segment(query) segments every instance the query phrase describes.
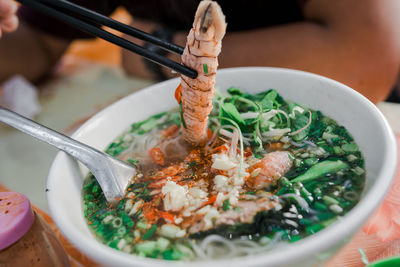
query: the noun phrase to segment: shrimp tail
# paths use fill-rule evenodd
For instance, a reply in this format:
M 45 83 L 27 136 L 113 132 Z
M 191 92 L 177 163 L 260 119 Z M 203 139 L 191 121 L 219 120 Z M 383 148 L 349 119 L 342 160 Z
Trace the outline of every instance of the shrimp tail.
M 203 145 L 207 140 L 207 132 L 208 116 L 212 109 L 212 99 L 214 95 L 215 76 L 218 65 L 218 61 L 217 57 L 221 50 L 221 41 L 226 31 L 226 26 L 225 17 L 222 12 L 220 6 L 214 1 L 205 0 L 200 3 L 195 16 L 193 27 L 189 33 L 184 51 L 182 55 L 182 63 L 186 66 L 193 68 L 198 72 L 198 77 L 194 79 L 181 75 L 181 101 L 183 117 L 186 127 L 183 127 L 183 139 L 188 142 L 194 145 Z

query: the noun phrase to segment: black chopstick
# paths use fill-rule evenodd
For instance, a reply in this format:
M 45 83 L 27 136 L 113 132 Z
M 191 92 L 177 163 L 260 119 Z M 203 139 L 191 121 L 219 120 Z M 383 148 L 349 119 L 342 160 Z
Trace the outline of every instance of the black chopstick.
M 167 42 L 156 37 L 152 35 L 130 26 L 117 21 L 110 18 L 101 14 L 95 12 L 86 8 L 64 0 L 39 0 L 39 2 L 45 3 L 53 6 L 67 10 L 84 17 L 89 19 L 94 22 L 111 28 L 121 32 L 138 38 L 145 41 L 152 43 L 161 47 L 173 53 L 182 54 L 184 49 L 183 47 Z
M 115 35 L 89 23 L 72 16 L 47 5 L 41 1 L 33 0 L 17 0 L 22 4 L 30 7 L 38 11 L 46 14 L 63 21 L 87 33 L 98 37 L 122 47 L 140 55 L 147 59 L 164 66 L 193 79 L 197 77 L 197 72 L 181 64 L 164 57 L 158 54 L 152 52 L 140 46 L 120 37 Z M 159 39 L 153 36 L 149 38 L 150 34 L 146 34 L 148 39 L 153 39 L 151 40 Z M 58 0 L 50 0 L 49 3 L 55 4 Z M 167 43 L 164 41 L 160 40 L 156 42 Z M 94 22 L 99 24 L 99 20 Z M 106 22 L 110 25 L 110 21 Z M 137 32 L 135 37 L 138 37 Z M 94 14 L 96 12 L 90 11 Z M 85 16 L 82 13 L 81 16 Z

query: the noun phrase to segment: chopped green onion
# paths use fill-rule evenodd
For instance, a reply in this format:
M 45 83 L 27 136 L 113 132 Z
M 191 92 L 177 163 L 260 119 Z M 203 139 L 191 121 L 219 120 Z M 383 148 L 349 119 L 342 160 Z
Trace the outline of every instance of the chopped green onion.
M 157 248 L 162 251 L 166 250 L 170 243 L 170 241 L 168 239 L 161 237 L 157 239 L 156 244 Z
M 126 160 L 134 166 L 138 166 L 139 165 L 139 161 L 137 159 L 129 158 L 130 159 Z
M 147 232 L 143 235 L 142 239 L 145 240 L 149 239 L 153 236 L 156 231 L 157 227 L 157 225 L 153 224 Z
M 179 251 L 175 249 L 171 248 L 172 249 L 167 250 L 162 253 L 163 259 L 168 260 L 178 260 L 182 258 L 183 256 L 183 254 Z
M 359 150 L 357 145 L 353 143 L 351 144 L 343 144 L 341 148 L 344 150 L 342 151 L 349 152 L 357 152 Z
M 339 204 L 339 202 L 334 198 L 326 195 L 321 198 L 323 199 L 325 203 L 329 205 L 330 204 Z
M 145 241 L 141 243 L 140 243 L 135 246 L 136 249 L 139 253 L 143 253 L 144 255 L 148 256 L 152 255 L 157 248 L 156 247 L 156 242 L 154 241 Z
M 182 101 L 179 105 L 179 111 L 182 124 L 185 129 L 187 128 L 183 115 Z
M 322 224 L 314 224 L 316 225 L 307 226 L 306 228 L 306 232 L 310 234 L 313 234 L 323 229 L 324 228 Z
M 203 68 L 204 74 L 208 74 L 208 65 L 207 64 L 203 64 Z
M 226 211 L 230 209 L 231 207 L 229 200 L 230 199 L 225 199 L 223 202 L 223 206 L 222 207 L 224 211 Z

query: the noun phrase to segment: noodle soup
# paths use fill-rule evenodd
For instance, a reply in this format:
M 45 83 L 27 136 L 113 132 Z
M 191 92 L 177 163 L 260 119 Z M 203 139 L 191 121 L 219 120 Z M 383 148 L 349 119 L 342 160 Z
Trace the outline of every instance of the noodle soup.
M 171 260 L 198 260 L 214 258 L 243 256 L 270 250 L 278 245 L 297 241 L 324 229 L 346 213 L 357 203 L 365 181 L 364 161 L 357 145 L 346 129 L 321 113 L 284 99 L 274 89 L 253 95 L 242 92 L 239 88 L 230 88 L 226 94 L 218 93 L 214 98 L 213 109 L 210 115 L 206 143 L 200 147 L 192 147 L 181 140 L 182 128 L 187 127 L 180 109 L 157 114 L 143 121 L 132 124 L 130 129 L 110 144 L 106 152 L 137 167 L 138 173 L 118 207 L 110 207 L 94 177 L 89 175 L 83 188 L 84 214 L 89 226 L 97 238 L 106 245 L 125 252 L 141 256 Z

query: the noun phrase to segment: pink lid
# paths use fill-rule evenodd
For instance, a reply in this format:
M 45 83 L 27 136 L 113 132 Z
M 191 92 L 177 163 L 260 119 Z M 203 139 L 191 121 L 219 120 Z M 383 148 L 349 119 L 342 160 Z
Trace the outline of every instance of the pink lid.
M 11 245 L 17 241 L 29 230 L 33 223 L 34 219 L 34 214 L 31 208 L 29 200 L 23 195 L 19 193 L 13 192 L 0 192 L 0 250 L 1 250 Z

